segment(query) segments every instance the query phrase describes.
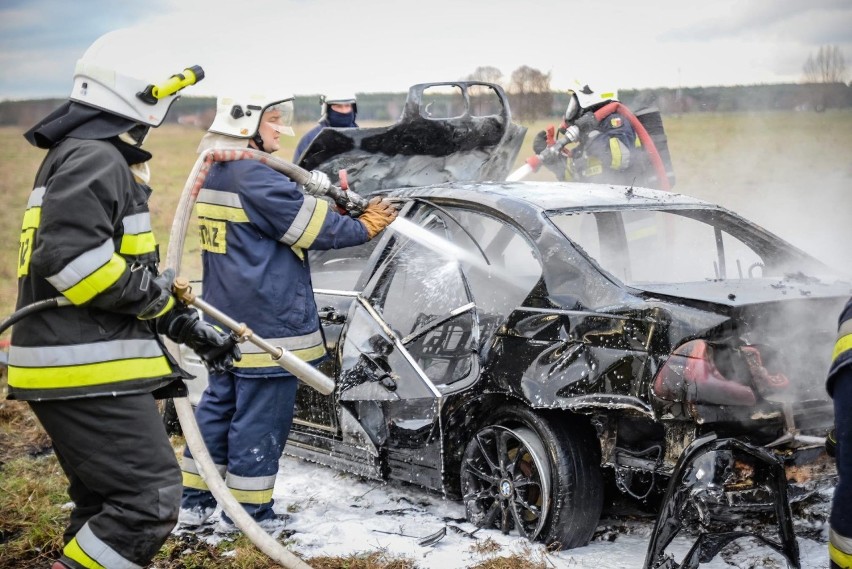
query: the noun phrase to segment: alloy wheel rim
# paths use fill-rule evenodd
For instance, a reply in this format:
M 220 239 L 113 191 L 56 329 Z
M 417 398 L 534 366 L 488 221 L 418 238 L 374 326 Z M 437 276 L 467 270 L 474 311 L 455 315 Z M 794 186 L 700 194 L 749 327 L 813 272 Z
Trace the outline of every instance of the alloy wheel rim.
M 480 527 L 497 528 L 507 535 L 514 528 L 521 536 L 533 540 L 543 531 L 550 503 L 550 466 L 542 444 L 531 429 L 524 427 L 512 429 L 500 426 L 490 426 L 478 432 L 463 461 L 461 473 L 463 496 L 469 519 Z

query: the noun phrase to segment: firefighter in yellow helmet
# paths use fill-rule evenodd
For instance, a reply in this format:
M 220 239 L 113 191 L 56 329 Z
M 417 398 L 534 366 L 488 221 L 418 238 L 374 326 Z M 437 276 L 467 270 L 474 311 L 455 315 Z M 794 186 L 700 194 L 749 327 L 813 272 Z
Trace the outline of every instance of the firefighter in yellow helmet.
M 73 503 L 63 552 L 53 569 L 143 567 L 153 558 L 177 520 L 180 492 L 180 471 L 156 405 L 155 397 L 186 394 L 182 378 L 191 377 L 173 363 L 157 332 L 193 348 L 212 369 L 224 369 L 239 354 L 232 338 L 199 321 L 195 311 L 178 305 L 170 292 L 171 271 L 158 275 L 158 248 L 151 228 L 147 163 L 152 155 L 140 147 L 149 129 L 160 125 L 178 95 L 162 85 L 186 86 L 204 77 L 200 67 L 189 68 L 174 76 L 134 74 L 132 64 L 109 68 L 107 56 L 123 35 L 116 31 L 96 41 L 77 64 L 71 98 L 24 135 L 31 144 L 47 150 L 25 210 L 18 259 L 18 308 L 57 297 L 69 300 L 69 305 L 28 315 L 13 327 L 8 372 L 9 398 L 27 401 L 52 440 L 55 453 L 69 481 L 68 493 Z

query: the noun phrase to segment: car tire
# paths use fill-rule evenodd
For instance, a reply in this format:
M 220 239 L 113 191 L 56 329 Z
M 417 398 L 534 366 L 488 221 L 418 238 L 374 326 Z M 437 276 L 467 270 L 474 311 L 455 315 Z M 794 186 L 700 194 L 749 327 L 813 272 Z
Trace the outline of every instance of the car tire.
M 513 529 L 523 536 L 560 549 L 569 549 L 586 545 L 594 533 L 602 511 L 604 488 L 600 465 L 599 443 L 589 425 L 567 416 L 547 420 L 525 409 L 505 412 L 500 421 L 480 429 L 467 444 L 460 469 L 461 491 L 468 521 L 482 527 L 496 528 L 506 533 Z
M 178 418 L 173 399 L 170 398 L 157 401 L 164 426 L 168 435 L 173 436 L 173 435 L 182 436 L 182 429 Z

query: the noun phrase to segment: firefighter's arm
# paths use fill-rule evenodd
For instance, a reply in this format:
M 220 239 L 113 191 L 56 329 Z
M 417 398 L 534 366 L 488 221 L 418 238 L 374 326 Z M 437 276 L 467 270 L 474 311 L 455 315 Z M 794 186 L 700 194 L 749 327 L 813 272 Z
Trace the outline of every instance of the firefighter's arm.
M 303 250 L 340 248 L 362 244 L 368 240 L 368 231 L 362 223 L 348 216 L 339 214 L 327 200 L 303 193 L 297 184 L 282 174 L 262 165 L 242 164 L 240 198 L 249 220 L 267 235 L 293 248 L 300 257 Z
M 619 114 L 615 113 L 603 119 L 596 129 L 591 130 L 586 134 L 587 140 L 585 147 L 586 154 L 594 157 L 611 170 L 623 170 L 629 168 L 631 161 L 631 155 L 636 139 L 635 131 L 626 119 Z
M 37 242 L 30 261 L 33 271 L 42 276 L 75 305 L 91 304 L 102 309 L 138 315 L 160 296 L 161 290 L 154 285 L 151 273 L 146 270 L 132 270 L 123 257 L 116 252 L 114 244 L 114 228 L 132 195 L 130 191 L 131 175 L 123 160 L 105 144 L 95 142 L 74 149 L 51 178 L 43 200 Z

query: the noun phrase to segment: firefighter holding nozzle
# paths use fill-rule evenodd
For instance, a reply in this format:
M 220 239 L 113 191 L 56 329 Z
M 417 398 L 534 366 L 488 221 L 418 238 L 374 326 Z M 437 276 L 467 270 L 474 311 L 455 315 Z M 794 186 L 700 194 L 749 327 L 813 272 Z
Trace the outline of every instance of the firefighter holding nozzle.
M 373 198 L 358 219 L 342 214 L 322 197 L 311 195 L 286 175 L 257 160 L 238 160 L 213 163 L 196 203 L 200 226 L 203 267 L 203 292 L 205 300 L 238 321 L 243 322 L 273 345 L 287 350 L 310 365 L 326 359 L 326 350 L 313 294 L 308 252 L 360 245 L 377 236 L 398 214 L 389 201 Z M 196 411 L 196 419 L 208 450 L 231 492 L 260 526 L 272 534 L 283 527 L 284 516 L 275 511 L 272 495 L 282 453 L 290 431 L 298 379 L 275 364 L 258 346 L 246 345 L 242 358 L 233 369 L 211 373 Z M 270 154 L 280 149 L 280 135 L 292 136 L 293 96 L 219 96 L 216 117 L 200 145 L 199 153 L 212 148 L 250 149 Z M 179 524 L 192 528 L 208 521 L 217 504 L 188 448 L 182 460 L 184 486 Z M 236 527 L 224 512 L 215 530 L 229 534 Z M 321 171 L 313 171 L 313 176 L 328 179 Z
M 179 90 L 203 78 L 203 70 L 196 66 L 173 75 L 141 73 L 152 62 L 135 60 L 129 53 L 116 62 L 115 42 L 122 43 L 121 30 L 99 38 L 77 63 L 70 99 L 24 134 L 29 143 L 46 151 L 24 213 L 17 268 L 19 309 L 59 298 L 63 305 L 30 314 L 15 325 L 11 340 L 8 375 L 9 398 L 27 401 L 50 437 L 58 460 L 69 481 L 68 493 L 74 504 L 64 536 L 64 550 L 52 569 L 133 568 L 147 566 L 177 521 L 181 488 L 180 470 L 154 398 L 186 395 L 182 379 L 192 377 L 175 365 L 158 334 L 191 347 L 212 370 L 225 369 L 240 355 L 233 338 L 198 319 L 196 311 L 178 304 L 171 293 L 172 271 L 158 272 L 159 257 L 148 208 L 149 153 L 141 147 L 149 130 L 161 125 Z
M 659 111 L 651 107 L 635 115 L 624 105 L 619 102 L 616 91 L 595 91 L 587 86 L 569 91 L 570 98 L 561 124 L 556 132 L 549 135 L 547 131 L 540 131 L 533 140 L 533 152 L 543 158 L 543 163 L 561 181 L 587 182 L 645 187 L 669 190 L 673 184 L 673 173 Z M 562 143 L 560 152 L 542 153 L 545 149 L 552 146 L 557 140 Z
M 835 428 L 832 438 L 838 473 L 838 482 L 834 493 L 830 520 L 829 543 L 829 553 L 832 569 L 852 569 L 852 511 L 849 506 L 852 502 L 852 412 L 852 333 L 852 299 L 849 299 L 839 319 L 838 336 L 833 353 L 833 357 L 827 380 L 827 390 L 834 400 L 835 420 Z

